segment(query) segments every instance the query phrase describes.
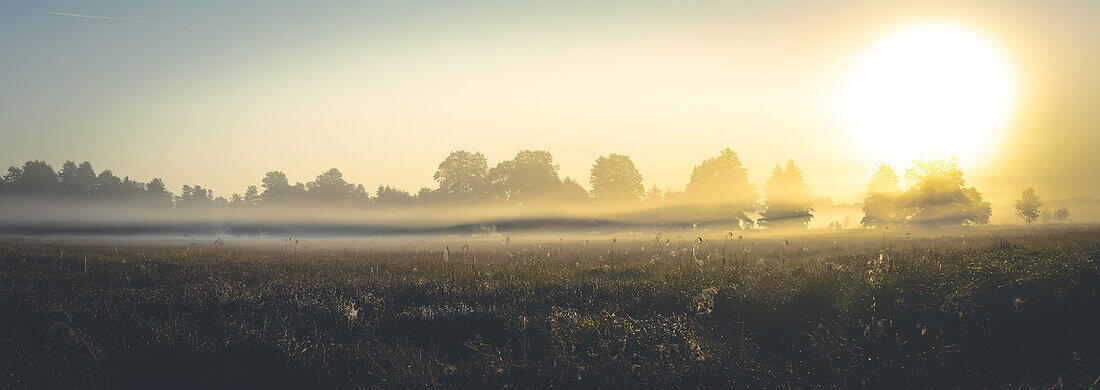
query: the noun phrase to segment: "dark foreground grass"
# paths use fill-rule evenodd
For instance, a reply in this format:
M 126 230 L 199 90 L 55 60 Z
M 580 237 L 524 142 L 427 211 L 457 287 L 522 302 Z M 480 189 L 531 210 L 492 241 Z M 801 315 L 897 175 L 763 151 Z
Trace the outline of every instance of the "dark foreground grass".
M 692 237 L 552 240 L 494 240 L 325 245 L 107 244 L 12 241 L 0 244 L 0 388 L 375 388 L 475 387 L 944 388 L 1091 388 L 1100 377 L 1100 229 L 1082 228 L 953 233 L 949 236 L 881 236 L 881 232 L 793 237 Z

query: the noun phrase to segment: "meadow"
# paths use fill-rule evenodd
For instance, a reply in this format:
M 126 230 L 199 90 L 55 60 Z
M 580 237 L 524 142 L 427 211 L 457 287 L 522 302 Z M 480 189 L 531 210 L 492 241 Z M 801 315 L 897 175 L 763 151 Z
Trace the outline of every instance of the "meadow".
M 1037 228 L 979 228 L 944 231 L 866 230 L 798 234 L 665 232 L 649 234 L 358 239 L 256 239 L 145 241 L 30 239 L 0 241 L 0 388 L 456 388 L 628 387 L 633 388 L 1095 388 L 1100 378 L 1100 227 L 1091 224 Z

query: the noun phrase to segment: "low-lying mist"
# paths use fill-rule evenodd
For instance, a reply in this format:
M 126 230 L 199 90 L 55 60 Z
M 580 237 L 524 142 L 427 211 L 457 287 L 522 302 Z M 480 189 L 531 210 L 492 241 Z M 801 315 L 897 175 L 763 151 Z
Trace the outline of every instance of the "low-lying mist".
M 346 207 L 339 205 L 267 205 L 252 207 L 169 207 L 129 202 L 27 198 L 0 198 L 0 234 L 11 235 L 207 235 L 272 236 L 301 235 L 347 237 L 352 236 L 457 234 L 462 235 L 485 235 L 531 233 L 577 234 L 664 231 L 672 230 L 725 232 L 752 228 L 755 215 L 747 214 L 729 205 L 688 203 L 634 204 L 545 202 L 523 205 L 488 205 L 464 207 L 448 205 L 396 207 Z M 851 206 L 827 207 L 817 210 L 818 220 L 812 227 L 844 227 L 845 219 L 851 228 L 858 223 L 859 209 Z

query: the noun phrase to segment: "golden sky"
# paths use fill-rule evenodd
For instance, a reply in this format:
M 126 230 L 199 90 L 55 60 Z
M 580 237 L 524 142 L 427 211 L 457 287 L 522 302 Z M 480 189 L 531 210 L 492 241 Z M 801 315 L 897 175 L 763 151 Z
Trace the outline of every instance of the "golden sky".
M 176 192 L 183 183 L 210 186 L 219 196 L 241 191 L 271 170 L 284 170 L 293 181 L 307 181 L 330 166 L 341 169 L 348 180 L 372 188 L 383 183 L 411 190 L 434 185 L 431 173 L 451 149 L 482 151 L 493 165 L 522 149 L 551 150 L 565 174 L 585 183 L 594 158 L 615 152 L 633 157 L 648 186 L 682 188 L 694 165 L 728 147 L 738 152 L 759 187 L 776 163 L 795 158 L 815 194 L 843 202 L 857 201 L 881 157 L 862 151 L 841 112 L 848 76 L 875 43 L 908 25 L 950 23 L 980 34 L 1008 61 L 1019 97 L 1001 135 L 989 137 L 990 152 L 974 162 L 961 155 L 968 179 L 994 201 L 1015 197 L 1023 186 L 1032 185 L 1046 198 L 1100 195 L 1100 159 L 1097 155 L 1100 97 L 1100 2 L 1061 0 L 1055 1 L 958 1 L 682 2 L 421 2 L 308 5 L 262 2 L 196 3 L 187 8 L 156 2 L 111 3 L 49 2 L 0 6 L 0 49 L 11 54 L 0 58 L 0 136 L 0 160 L 9 165 L 40 157 L 58 165 L 66 159 L 91 160 L 96 166 L 141 179 L 161 176 Z

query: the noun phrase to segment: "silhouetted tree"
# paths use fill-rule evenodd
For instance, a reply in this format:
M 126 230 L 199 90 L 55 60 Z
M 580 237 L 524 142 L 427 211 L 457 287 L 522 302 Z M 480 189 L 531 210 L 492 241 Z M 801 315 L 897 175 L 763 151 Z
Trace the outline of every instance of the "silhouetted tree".
M 562 182 L 558 174 L 559 166 L 554 163 L 552 155 L 546 151 L 522 150 L 511 160 L 503 161 L 489 171 L 489 182 L 491 195 L 496 201 L 523 204 L 541 200 L 545 200 L 559 193 L 562 186 Z
M 262 196 L 272 196 L 280 192 L 287 192 L 290 187 L 286 174 L 280 171 L 271 171 L 266 173 L 264 178 L 261 180 L 262 186 L 265 190 Z
M 690 201 L 710 214 L 716 214 L 724 218 L 732 218 L 748 224 L 753 223 L 748 214 L 757 208 L 756 202 L 757 195 L 755 186 L 749 181 L 747 170 L 744 166 L 735 152 L 728 148 L 721 151 L 718 156 L 705 160 L 693 169 L 689 182 L 685 190 L 685 194 Z
M 238 193 L 233 193 L 227 202 L 230 205 L 236 207 L 250 207 L 256 205 L 259 199 L 258 188 L 254 184 L 246 187 L 245 195 Z M 214 202 L 218 202 L 216 198 Z
M 307 196 L 307 190 L 306 185 L 300 182 L 295 182 L 295 185 L 290 186 L 288 194 L 287 194 L 290 200 L 304 200 Z
M 906 176 L 912 183 L 902 196 L 902 201 L 907 219 L 913 225 L 921 227 L 938 227 L 969 224 L 970 225 L 987 223 L 991 214 L 991 207 L 974 187 L 966 188 L 961 172 L 955 160 L 928 160 L 914 162 L 915 166 L 907 171 Z
M 378 190 L 374 191 L 374 203 L 381 207 L 403 207 L 413 205 L 416 201 L 416 197 L 411 194 L 407 191 L 387 186 L 378 186 Z
M 246 189 L 245 193 L 242 200 L 245 205 L 250 206 L 254 206 L 260 203 L 261 197 L 258 191 L 258 188 L 254 185 L 249 185 Z
M 1070 214 L 1069 210 L 1062 204 L 1059 208 L 1054 211 L 1053 216 L 1059 223 L 1063 223 L 1067 221 Z
M 198 185 L 192 186 L 184 185 L 178 198 L 177 199 L 177 205 L 181 207 L 207 207 L 214 204 L 213 190 L 205 189 Z
M 883 164 L 878 169 L 866 189 L 865 197 L 862 207 L 864 215 L 860 223 L 866 227 L 874 227 L 899 223 L 902 219 L 902 212 L 899 205 L 901 195 L 898 176 L 890 166 Z
M 432 189 L 428 187 L 421 187 L 415 196 L 419 204 L 426 205 L 434 205 L 440 203 L 441 201 L 440 197 L 437 191 Z
M 445 160 L 440 163 L 433 177 L 439 184 L 437 194 L 451 204 L 470 205 L 483 202 L 487 199 L 488 187 L 488 167 L 487 162 L 483 154 L 461 150 L 451 152 Z
M 95 185 L 96 175 L 90 162 L 84 161 L 78 165 L 72 161 L 66 161 L 62 166 L 61 172 L 59 174 L 61 192 L 67 196 L 79 198 L 83 198 L 89 196 Z
M 1033 188 L 1029 187 L 1022 192 L 1022 197 L 1014 203 L 1017 215 L 1024 220 L 1025 224 L 1029 225 L 1040 217 L 1039 209 L 1042 205 Z
M 163 182 L 160 178 L 154 178 L 145 185 L 146 190 L 145 192 L 146 198 L 155 204 L 170 204 L 173 197 L 173 194 L 167 190 Z
M 121 198 L 127 200 L 133 200 L 142 198 L 146 192 L 145 184 L 127 176 L 122 179 Z
M 342 173 L 337 168 L 333 168 L 315 177 L 315 180 L 306 184 L 307 194 L 314 199 L 327 202 L 340 202 L 360 200 L 364 201 L 369 199 L 369 196 L 361 185 L 357 185 L 347 182 L 343 177 Z
M 267 173 L 261 181 L 264 192 L 260 195 L 264 203 L 286 203 L 296 201 L 302 199 L 306 193 L 305 185 L 297 183 L 293 186 L 289 184 L 286 174 L 280 171 L 272 171 Z
M 16 181 L 19 177 L 16 175 L 21 175 L 21 170 L 18 168 L 13 166 L 8 168 L 8 172 L 4 176 L 0 176 L 0 196 L 14 195 L 17 191 Z
M 352 200 L 359 202 L 361 204 L 367 204 L 370 200 L 370 195 L 362 184 L 355 184 L 354 190 L 352 194 Z
M 122 180 L 109 169 L 105 169 L 96 178 L 94 187 L 92 191 L 92 195 L 99 198 L 106 199 L 117 197 L 122 191 Z
M 589 193 L 580 183 L 570 177 L 566 177 L 562 180 L 560 201 L 572 203 L 577 203 L 589 200 Z
M 626 155 L 612 154 L 597 158 L 591 170 L 589 182 L 592 187 L 592 197 L 599 201 L 616 202 L 627 202 L 632 203 L 640 201 L 644 193 L 643 179 L 632 160 Z
M 27 161 L 22 167 L 9 167 L 8 172 L 0 182 L 6 193 L 28 196 L 43 197 L 50 197 L 60 193 L 60 188 L 58 175 L 48 163 L 40 160 Z
M 762 213 L 761 225 L 771 228 L 805 228 L 813 217 L 813 199 L 801 171 L 791 159 L 786 164 L 785 168 L 777 165 L 773 171 L 772 177 L 768 181 L 765 189 L 767 209 Z

